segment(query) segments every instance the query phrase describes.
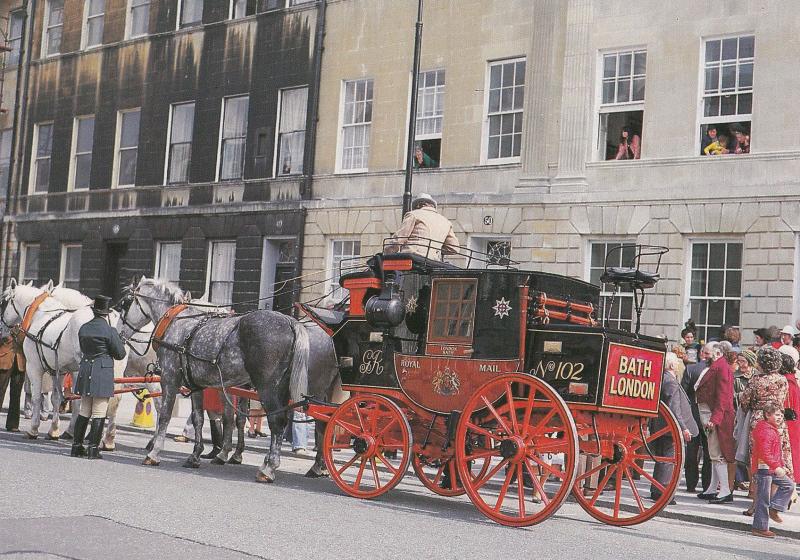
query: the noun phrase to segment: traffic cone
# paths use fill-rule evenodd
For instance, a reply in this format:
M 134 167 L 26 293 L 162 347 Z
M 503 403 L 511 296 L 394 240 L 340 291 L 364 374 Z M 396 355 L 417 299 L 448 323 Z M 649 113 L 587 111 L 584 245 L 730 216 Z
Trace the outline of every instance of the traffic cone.
M 134 413 L 132 423 L 133 426 L 143 428 L 153 428 L 155 425 L 155 420 L 153 408 L 153 401 L 146 389 L 143 389 L 136 393 L 137 402 Z

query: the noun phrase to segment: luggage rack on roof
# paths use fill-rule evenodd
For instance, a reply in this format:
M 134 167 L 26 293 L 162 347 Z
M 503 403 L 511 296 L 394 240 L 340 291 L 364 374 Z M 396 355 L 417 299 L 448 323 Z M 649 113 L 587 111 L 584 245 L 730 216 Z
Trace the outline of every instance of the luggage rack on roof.
M 460 247 L 456 252 L 441 255 L 449 259 L 465 258 L 463 265 L 454 263 L 447 260 L 433 258 L 437 253 L 442 254 L 442 242 L 428 238 L 414 237 L 402 241 L 402 247 L 400 247 L 397 238 L 392 237 L 383 239 L 383 254 L 387 256 L 393 254 L 409 254 L 416 255 L 433 263 L 440 263 L 461 268 L 481 268 L 507 270 L 516 270 L 520 263 L 511 259 L 509 256 L 490 253 L 464 247 Z

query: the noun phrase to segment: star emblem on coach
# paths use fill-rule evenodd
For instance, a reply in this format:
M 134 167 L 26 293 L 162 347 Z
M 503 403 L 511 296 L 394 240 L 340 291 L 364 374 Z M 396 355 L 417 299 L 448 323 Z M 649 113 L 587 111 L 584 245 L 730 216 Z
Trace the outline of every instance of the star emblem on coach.
M 501 299 L 496 301 L 496 305 L 491 308 L 496 312 L 494 316 L 502 318 L 506 316 L 509 316 L 512 309 L 510 302 L 501 297 Z

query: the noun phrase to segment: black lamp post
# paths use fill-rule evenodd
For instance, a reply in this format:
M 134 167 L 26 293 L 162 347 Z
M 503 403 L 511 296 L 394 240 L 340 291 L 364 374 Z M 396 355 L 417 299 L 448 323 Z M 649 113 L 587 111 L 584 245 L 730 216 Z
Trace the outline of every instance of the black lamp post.
M 405 174 L 405 187 L 403 197 L 403 216 L 411 210 L 412 197 L 413 163 L 415 148 L 416 120 L 417 109 L 418 87 L 423 21 L 423 0 L 418 0 L 418 12 L 416 26 L 412 82 L 412 86 L 408 131 L 408 137 L 407 154 Z

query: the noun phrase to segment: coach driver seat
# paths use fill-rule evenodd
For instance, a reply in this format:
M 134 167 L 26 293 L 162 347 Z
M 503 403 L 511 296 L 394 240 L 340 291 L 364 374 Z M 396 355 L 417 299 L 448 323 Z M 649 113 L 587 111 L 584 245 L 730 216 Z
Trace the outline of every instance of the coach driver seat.
M 653 288 L 660 279 L 660 275 L 656 273 L 648 273 L 637 268 L 627 267 L 608 267 L 599 279 L 602 283 L 618 285 L 626 284 L 631 286 L 631 289 L 640 290 Z

